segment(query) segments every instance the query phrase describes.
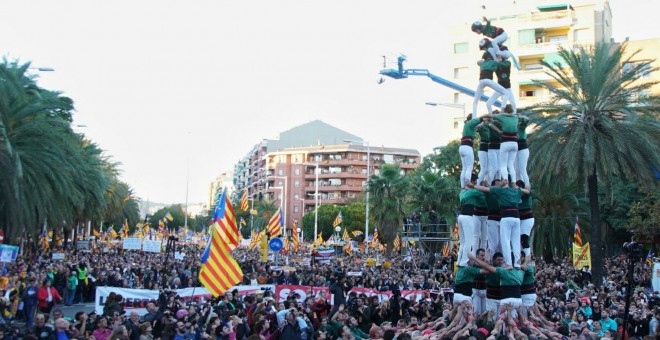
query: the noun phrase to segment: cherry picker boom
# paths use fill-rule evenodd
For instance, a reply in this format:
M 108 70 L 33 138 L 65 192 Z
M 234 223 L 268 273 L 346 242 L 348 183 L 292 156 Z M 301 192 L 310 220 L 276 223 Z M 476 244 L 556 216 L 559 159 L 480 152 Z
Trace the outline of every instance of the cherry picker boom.
M 407 76 L 426 76 L 435 82 L 472 97 L 475 97 L 475 91 L 430 73 L 428 69 L 403 69 L 403 62 L 406 61 L 406 56 L 402 55 L 397 58 L 398 69 L 384 69 L 379 72 L 382 75 L 390 77 L 394 79 L 404 79 L 409 77 Z M 489 97 L 482 95 L 479 99 L 482 101 L 488 101 Z M 495 101 L 494 105 L 501 108 L 503 104 L 499 101 Z

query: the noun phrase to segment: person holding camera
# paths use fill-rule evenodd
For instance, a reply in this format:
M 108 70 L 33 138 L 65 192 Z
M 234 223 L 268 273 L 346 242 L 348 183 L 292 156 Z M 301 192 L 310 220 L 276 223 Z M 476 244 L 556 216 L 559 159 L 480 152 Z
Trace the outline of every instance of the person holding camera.
M 280 338 L 288 340 L 302 340 L 302 332 L 299 324 L 296 319 L 296 315 L 294 311 L 289 311 L 286 315 L 284 321 L 280 325 L 281 330 L 281 334 Z

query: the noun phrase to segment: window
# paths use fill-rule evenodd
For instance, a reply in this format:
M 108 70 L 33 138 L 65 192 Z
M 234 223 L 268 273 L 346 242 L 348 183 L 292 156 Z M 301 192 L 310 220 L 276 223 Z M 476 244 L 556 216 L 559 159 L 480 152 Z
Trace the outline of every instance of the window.
M 299 180 L 295 180 L 294 182 L 294 186 L 295 188 L 299 188 L 300 187 L 300 183 Z
M 283 169 L 278 169 L 278 176 L 282 176 L 283 174 Z
M 524 97 L 533 97 L 535 96 L 535 92 L 537 91 L 534 90 L 528 90 L 524 91 Z
M 459 43 L 455 43 L 454 46 L 454 54 L 461 54 L 466 53 L 468 52 L 468 48 L 469 46 L 467 42 L 463 42 Z
M 454 121 L 453 126 L 454 129 L 458 129 L 458 121 Z
M 453 103 L 458 104 L 459 102 L 459 93 L 457 92 L 456 91 L 453 95 Z
M 293 211 L 296 213 L 300 212 L 299 211 L 299 207 L 298 205 L 294 205 L 293 207 Z
M 568 41 L 568 36 L 566 35 L 560 35 L 558 36 L 550 36 L 549 39 L 550 42 L 553 43 L 565 42 Z
M 282 194 L 281 193 L 277 195 L 277 200 L 282 200 Z
M 299 168 L 295 168 L 294 170 L 294 174 L 298 176 L 299 174 L 300 176 L 300 170 Z
M 531 64 L 527 64 L 524 66 L 525 70 L 529 71 L 534 70 L 539 70 L 543 69 L 543 66 L 539 63 L 535 63 Z
M 296 199 L 296 200 L 300 198 L 300 195 L 297 193 L 294 194 L 294 199 Z
M 536 36 L 535 29 L 529 29 L 527 30 L 522 30 L 518 31 L 518 36 L 519 44 L 521 45 L 525 45 L 534 44 L 536 41 Z
M 457 79 L 466 77 L 467 75 L 468 68 L 466 67 L 457 67 L 459 68 L 454 68 L 454 78 Z

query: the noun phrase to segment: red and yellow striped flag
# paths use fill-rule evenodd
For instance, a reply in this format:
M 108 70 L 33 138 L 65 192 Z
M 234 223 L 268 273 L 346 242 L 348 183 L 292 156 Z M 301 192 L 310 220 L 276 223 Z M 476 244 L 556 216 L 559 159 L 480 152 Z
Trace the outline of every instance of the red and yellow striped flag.
M 247 211 L 249 206 L 248 205 L 248 190 L 246 189 L 244 189 L 240 202 L 240 209 L 244 211 Z
M 394 238 L 393 244 L 394 250 L 398 252 L 400 251 L 401 241 L 399 236 L 398 233 L 395 239 Z
M 282 232 L 283 222 L 282 210 L 280 207 L 274 215 L 273 215 L 269 221 L 267 228 L 271 238 L 277 236 Z
M 575 225 L 574 230 L 574 243 L 581 247 L 583 246 L 583 239 L 579 223 L 578 217 L 576 217 Z
M 230 255 L 228 247 L 222 243 L 226 242 L 218 225 L 214 225 L 212 233 L 202 258 L 202 263 L 199 275 L 199 280 L 209 291 L 215 297 L 223 294 L 235 285 L 241 282 L 243 278 L 243 273 L 240 267 L 234 258 Z
M 292 234 L 292 238 L 293 244 L 295 251 L 299 251 L 300 249 L 300 243 L 299 236 L 297 231 L 297 227 L 294 223 Z

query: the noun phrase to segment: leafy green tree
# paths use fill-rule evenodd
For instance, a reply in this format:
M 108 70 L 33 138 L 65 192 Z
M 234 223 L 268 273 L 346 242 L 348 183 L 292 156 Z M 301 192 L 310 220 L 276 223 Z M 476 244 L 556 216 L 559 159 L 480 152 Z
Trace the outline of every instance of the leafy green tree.
M 660 195 L 657 191 L 645 196 L 632 204 L 628 213 L 629 219 L 627 225 L 627 230 L 632 233 L 637 240 L 648 239 L 652 239 L 658 235 L 660 235 Z
M 548 90 L 553 96 L 550 101 L 533 108 L 532 123 L 537 124 L 537 129 L 530 137 L 530 168 L 536 170 L 536 178 L 542 182 L 556 181 L 561 182 L 572 181 L 580 185 L 586 180 L 592 229 L 591 235 L 594 283 L 600 285 L 603 274 L 602 228 L 598 197 L 598 183 L 606 183 L 614 176 L 621 176 L 655 186 L 656 182 L 652 169 L 660 164 L 659 139 L 657 114 L 660 110 L 660 97 L 648 94 L 653 83 L 644 81 L 643 77 L 649 72 L 658 72 L 657 68 L 651 67 L 651 61 L 633 63 L 636 53 L 624 59 L 625 45 L 601 44 L 591 47 L 560 48 L 558 53 L 563 62 L 550 63 L 541 60 L 553 82 L 537 82 L 538 86 Z
M 372 175 L 369 179 L 369 188 L 372 198 L 370 203 L 377 226 L 380 238 L 384 243 L 389 244 L 393 241 L 405 214 L 404 209 L 405 200 L 409 185 L 408 178 L 401 174 L 400 168 L 395 165 L 386 164 L 381 167 L 379 175 Z
M 453 178 L 458 183 L 462 168 L 459 151 L 460 141 L 455 140 L 448 143 L 447 145 L 434 148 L 433 153 L 424 157 L 422 162 L 416 170 L 420 172 L 430 172 L 438 174 L 439 176 Z

